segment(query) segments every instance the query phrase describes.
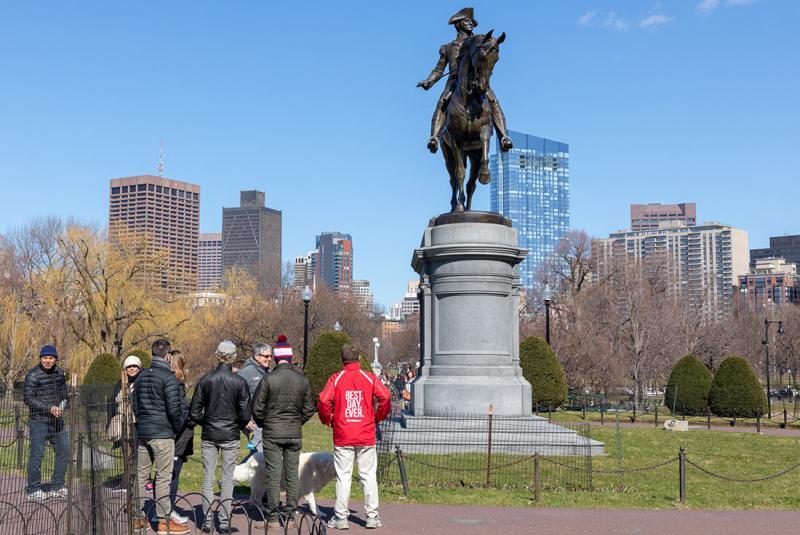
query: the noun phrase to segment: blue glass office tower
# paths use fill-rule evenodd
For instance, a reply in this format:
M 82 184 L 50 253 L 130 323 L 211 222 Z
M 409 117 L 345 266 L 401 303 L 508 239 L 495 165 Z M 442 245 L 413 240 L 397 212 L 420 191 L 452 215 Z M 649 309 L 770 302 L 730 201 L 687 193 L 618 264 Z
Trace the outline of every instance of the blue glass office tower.
M 511 220 L 519 235 L 519 246 L 528 249 L 529 254 L 520 267 L 521 283 L 527 289 L 533 288 L 535 272 L 539 265 L 550 256 L 559 240 L 564 237 L 569 228 L 569 148 L 567 144 L 509 130 L 509 136 L 513 139 L 514 148 L 506 153 L 501 153 L 498 146 L 490 161 L 491 169 L 490 208 Z

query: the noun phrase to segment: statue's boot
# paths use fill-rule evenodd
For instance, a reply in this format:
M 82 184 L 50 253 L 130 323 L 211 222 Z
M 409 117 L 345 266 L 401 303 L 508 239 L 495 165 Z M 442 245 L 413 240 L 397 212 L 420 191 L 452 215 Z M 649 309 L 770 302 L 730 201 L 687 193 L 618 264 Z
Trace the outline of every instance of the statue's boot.
M 426 146 L 430 152 L 435 154 L 437 152 L 440 138 L 444 127 L 445 117 L 444 111 L 442 110 L 440 106 L 437 106 L 432 119 L 431 126 L 431 135 Z
M 512 148 L 513 148 L 513 143 L 507 132 L 506 121 L 503 111 L 500 107 L 499 103 L 496 99 L 492 99 L 491 102 L 492 117 L 497 134 L 500 141 L 500 148 L 502 152 L 506 152 Z

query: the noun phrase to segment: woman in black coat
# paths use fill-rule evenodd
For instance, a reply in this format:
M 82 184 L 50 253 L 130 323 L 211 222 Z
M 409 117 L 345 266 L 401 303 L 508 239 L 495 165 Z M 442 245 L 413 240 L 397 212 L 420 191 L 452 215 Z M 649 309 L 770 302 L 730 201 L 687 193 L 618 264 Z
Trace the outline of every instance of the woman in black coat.
M 193 443 L 195 423 L 189 417 L 189 404 L 186 392 L 186 376 L 185 372 L 186 360 L 180 351 L 174 350 L 168 357 L 172 369 L 180 385 L 181 408 L 184 421 L 184 425 L 180 433 L 176 436 L 172 479 L 170 485 L 170 496 L 172 507 L 171 520 L 182 524 L 187 522 L 188 518 L 179 514 L 175 509 L 175 504 L 181 471 L 184 464 L 193 453 Z

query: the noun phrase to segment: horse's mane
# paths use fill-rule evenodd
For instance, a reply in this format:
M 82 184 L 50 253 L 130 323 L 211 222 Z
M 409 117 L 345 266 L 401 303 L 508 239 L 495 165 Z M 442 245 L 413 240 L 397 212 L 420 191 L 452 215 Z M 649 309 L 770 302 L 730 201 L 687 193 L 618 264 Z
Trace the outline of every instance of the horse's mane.
M 456 64 L 461 68 L 462 61 L 470 56 L 475 47 L 480 46 L 483 42 L 486 34 L 474 34 L 465 39 L 459 50 Z

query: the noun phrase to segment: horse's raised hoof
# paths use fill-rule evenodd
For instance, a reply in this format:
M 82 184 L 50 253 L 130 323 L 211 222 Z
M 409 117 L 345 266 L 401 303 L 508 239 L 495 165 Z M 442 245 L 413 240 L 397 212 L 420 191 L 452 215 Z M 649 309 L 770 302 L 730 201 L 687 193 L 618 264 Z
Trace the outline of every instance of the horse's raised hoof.
M 437 153 L 438 147 L 438 141 L 436 137 L 430 137 L 428 141 L 427 146 L 428 150 L 433 154 Z
M 500 142 L 500 146 L 501 152 L 506 152 L 511 149 L 513 148 L 513 141 L 508 137 L 503 137 Z
M 490 178 L 491 180 L 490 173 L 488 172 L 481 172 L 479 175 L 478 179 L 481 184 L 486 185 L 490 183 Z

